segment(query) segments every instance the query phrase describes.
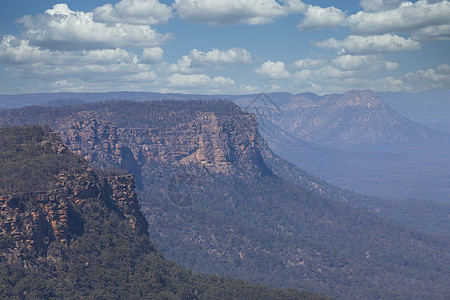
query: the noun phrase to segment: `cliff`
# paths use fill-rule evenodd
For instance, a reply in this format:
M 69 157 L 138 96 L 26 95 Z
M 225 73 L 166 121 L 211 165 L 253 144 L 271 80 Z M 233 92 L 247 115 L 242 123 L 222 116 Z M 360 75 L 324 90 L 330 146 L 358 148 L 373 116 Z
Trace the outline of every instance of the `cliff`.
M 10 172 L 7 158 L 12 162 L 16 159 L 10 157 L 6 148 L 1 154 L 4 172 L 0 177 L 3 187 L 0 191 L 0 234 L 10 239 L 12 247 L 2 253 L 11 263 L 25 258 L 19 254 L 26 252 L 36 252 L 39 257 L 45 257 L 50 246 L 54 243 L 62 245 L 68 245 L 72 238 L 85 230 L 84 225 L 77 212 L 83 206 L 100 199 L 126 219 L 131 229 L 135 234 L 148 235 L 147 229 L 148 225 L 141 212 L 134 189 L 134 180 L 132 175 L 116 176 L 101 178 L 83 161 L 71 155 L 58 136 L 48 130 L 37 144 L 30 146 L 30 152 L 26 152 L 27 161 L 30 167 L 25 170 L 28 175 L 26 179 L 27 186 L 20 191 L 11 191 L 5 181 Z M 76 159 L 70 170 L 63 168 L 52 169 L 52 174 L 48 174 L 44 184 L 29 184 L 43 174 L 33 174 L 34 162 L 51 165 L 53 161 L 42 159 L 50 154 L 56 155 L 57 158 L 69 159 Z M 20 147 L 25 148 L 33 143 L 25 138 L 21 140 L 8 140 L 8 148 L 13 148 L 20 154 Z M 37 128 L 29 127 L 24 129 L 33 132 Z M 18 181 L 16 177 L 12 183 L 16 185 Z M 12 130 L 22 131 L 14 128 Z
M 64 142 L 99 166 L 118 166 L 132 171 L 141 187 L 138 191 L 142 208 L 151 229 L 148 234 L 163 250 L 167 257 L 191 268 L 196 272 L 233 276 L 281 287 L 308 288 L 343 299 L 404 298 L 441 298 L 447 291 L 448 275 L 444 271 L 450 264 L 448 256 L 442 255 L 448 248 L 448 242 L 414 232 L 366 212 L 358 210 L 324 196 L 334 192 L 324 183 L 314 179 L 279 160 L 264 146 L 257 130 L 255 116 L 244 112 L 231 102 L 221 101 L 161 101 L 142 103 L 121 101 L 97 104 L 55 108 L 42 108 L 36 107 L 0 112 L 0 124 L 37 123 L 48 124 L 60 133 Z M 91 247 L 85 247 L 87 252 L 97 248 L 95 241 L 107 245 L 123 243 L 111 238 L 89 237 L 81 236 Z M 104 218 L 96 209 L 90 209 L 89 213 L 98 225 L 83 228 L 103 228 Z M 126 230 L 133 231 L 128 222 L 119 224 Z M 303 188 L 293 184 L 297 180 L 304 180 Z M 103 252 L 95 250 L 92 255 L 100 256 Z M 115 260 L 127 267 L 126 260 Z M 127 249 L 127 255 L 138 253 Z M 68 248 L 78 245 L 72 241 Z M 114 227 L 114 233 L 123 231 Z M 113 219 L 122 216 L 117 212 Z M 266 163 L 270 163 L 274 170 L 270 169 Z
M 134 190 L 134 181 L 132 175 L 118 176 L 115 171 L 92 170 L 84 160 L 72 154 L 48 128 L 37 126 L 20 127 L 0 127 L 0 248 L 0 299 L 222 299 L 226 298 L 241 299 L 329 299 L 325 296 L 292 290 L 286 291 L 217 276 L 196 275 L 166 260 L 148 238 L 147 224 L 140 210 Z
M 0 116 L 0 123 L 7 125 L 20 125 L 25 117 L 31 123 L 48 124 L 61 135 L 63 142 L 75 153 L 84 157 L 90 162 L 103 168 L 118 167 L 129 170 L 135 174 L 137 183 L 141 188 L 141 177 L 140 170 L 143 165 L 154 163 L 167 163 L 184 166 L 192 164 L 199 165 L 214 173 L 251 178 L 270 174 L 270 170 L 265 166 L 260 153 L 260 136 L 257 130 L 256 116 L 245 112 L 225 101 L 199 101 L 190 103 L 185 101 L 173 101 L 166 107 L 163 101 L 145 103 L 116 101 L 105 104 L 98 104 L 75 106 L 69 108 L 51 108 L 43 110 L 39 108 L 27 108 L 23 110 L 11 111 L 15 116 Z

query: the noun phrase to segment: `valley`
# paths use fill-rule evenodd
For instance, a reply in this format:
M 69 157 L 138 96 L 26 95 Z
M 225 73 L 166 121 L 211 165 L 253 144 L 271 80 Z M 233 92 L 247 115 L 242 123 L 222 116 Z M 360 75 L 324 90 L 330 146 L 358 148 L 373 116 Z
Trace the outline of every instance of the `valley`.
M 125 168 L 136 176 L 139 200 L 149 225 L 149 236 L 160 247 L 167 257 L 195 271 L 237 277 L 278 287 L 291 287 L 321 292 L 337 298 L 355 297 L 362 298 L 389 298 L 399 294 L 406 298 L 439 297 L 446 294 L 447 275 L 443 271 L 449 263 L 448 252 L 448 239 L 435 237 L 407 229 L 351 204 L 367 198 L 341 190 L 302 171 L 275 155 L 258 132 L 257 119 L 229 101 L 211 101 L 166 101 L 136 102 L 118 101 L 61 107 L 33 107 L 3 111 L 0 115 L 0 122 L 5 125 L 17 125 L 25 123 L 47 124 L 61 135 L 63 142 L 97 166 L 103 168 Z

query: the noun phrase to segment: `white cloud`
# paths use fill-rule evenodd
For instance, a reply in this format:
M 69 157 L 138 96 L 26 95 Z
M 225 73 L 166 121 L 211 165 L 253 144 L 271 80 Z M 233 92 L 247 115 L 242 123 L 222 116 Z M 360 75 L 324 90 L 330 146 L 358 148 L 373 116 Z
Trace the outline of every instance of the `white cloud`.
M 360 0 L 360 5 L 365 11 L 369 12 L 384 11 L 393 9 L 399 7 L 401 3 L 404 0 Z
M 122 82 L 128 76 L 134 74 L 143 74 L 151 72 L 150 67 L 151 66 L 140 64 L 136 55 L 123 49 L 105 49 L 70 51 L 53 51 L 46 49 L 42 49 L 37 46 L 30 45 L 28 41 L 17 38 L 13 36 L 5 36 L 0 44 L 0 62 L 8 65 L 5 70 L 14 77 L 24 79 L 37 79 L 48 82 L 55 81 L 62 83 L 66 82 L 87 81 L 100 83 L 111 82 Z M 62 84 L 54 86 L 62 87 Z
M 399 68 L 399 64 L 389 60 L 381 55 L 378 54 L 374 55 L 342 55 L 334 58 L 306 59 L 300 60 L 293 64 L 301 69 L 294 73 L 290 80 L 291 85 L 297 89 L 315 92 L 319 94 L 330 93 L 340 93 L 357 88 L 372 89 L 382 91 L 397 90 L 400 81 L 404 87 L 405 85 L 402 80 L 391 78 L 388 81 L 384 76 L 391 71 Z
M 203 74 L 195 74 L 187 75 L 176 73 L 168 77 L 169 84 L 173 87 L 194 87 L 208 85 L 233 85 L 236 83 L 231 79 L 219 76 L 212 78 L 207 75 Z
M 145 25 L 116 24 L 110 25 L 93 21 L 93 12 L 71 11 L 66 4 L 57 4 L 53 8 L 48 10 L 43 14 L 35 16 L 25 16 L 20 21 L 23 25 L 23 29 L 24 37 L 29 40 L 31 44 L 54 50 L 95 49 L 125 47 L 151 47 L 159 45 L 170 37 L 170 35 L 163 35 L 158 33 L 149 26 Z
M 181 74 L 177 73 L 171 75 L 159 83 L 162 92 L 173 92 L 192 93 L 217 94 L 234 93 L 252 93 L 258 90 L 256 87 L 248 85 L 236 84 L 231 78 L 220 76 L 211 77 L 205 74 Z
M 252 63 L 252 57 L 251 53 L 244 49 L 240 48 L 234 48 L 223 50 L 213 49 L 211 51 L 205 52 L 195 49 L 191 50 L 189 54 L 181 57 L 176 63 L 172 64 L 168 67 L 164 67 L 168 73 L 178 73 L 187 74 L 195 72 L 210 66 L 211 65 L 220 65 L 243 64 L 247 64 Z
M 342 70 L 378 70 L 382 67 L 384 70 L 391 71 L 397 69 L 399 66 L 399 64 L 395 62 L 387 61 L 386 58 L 380 55 L 343 55 L 333 59 L 331 64 L 336 67 Z
M 305 69 L 316 68 L 324 66 L 328 61 L 329 60 L 323 59 L 315 59 L 308 58 L 300 60 L 294 62 L 294 66 L 299 69 Z
M 139 60 L 142 63 L 150 64 L 153 63 L 161 62 L 163 58 L 164 52 L 160 47 L 155 47 L 151 48 L 145 48 L 143 49 L 143 53 Z
M 401 3 L 399 7 L 394 9 L 384 11 L 368 12 L 361 11 L 347 18 L 346 23 L 354 33 L 361 34 L 379 34 L 399 32 L 409 33 L 429 26 L 438 25 L 450 24 L 450 1 L 445 1 L 433 3 L 426 0 L 420 0 L 414 3 L 405 1 Z
M 307 9 L 302 13 L 306 16 L 302 21 L 297 27 L 298 29 L 303 30 L 310 30 L 321 29 L 329 27 L 335 27 L 343 25 L 346 17 L 345 13 L 339 9 L 332 6 L 331 7 L 323 8 L 322 7 L 309 5 Z
M 315 69 L 303 69 L 294 73 L 291 80 L 296 88 L 311 91 L 319 94 L 334 93 L 341 93 L 359 87 L 366 89 L 371 89 L 379 92 L 390 91 L 397 91 L 418 92 L 433 89 L 448 89 L 450 85 L 450 64 L 442 64 L 435 68 L 414 71 L 403 75 L 395 76 L 383 76 L 383 72 L 398 68 L 398 64 L 394 62 L 389 61 L 381 55 L 359 56 L 350 56 L 344 55 L 331 60 L 328 65 Z
M 184 55 L 175 63 L 173 63 L 168 66 L 161 65 L 161 71 L 167 73 L 177 73 L 188 74 L 194 72 L 192 68 L 192 60 L 188 55 Z
M 413 40 L 420 41 L 428 42 L 431 41 L 446 40 L 450 40 L 450 25 L 435 25 L 437 26 L 432 26 L 421 29 L 413 33 L 412 38 Z
M 289 77 L 290 77 L 290 75 L 288 71 L 287 71 L 285 67 L 284 62 L 281 61 L 273 62 L 269 60 L 265 62 L 260 66 L 254 69 L 255 72 L 262 77 L 268 79 L 285 79 Z
M 337 40 L 333 38 L 318 42 L 313 42 L 314 45 L 322 48 L 338 50 L 340 54 L 370 54 L 381 53 L 396 52 L 420 50 L 422 46 L 418 42 L 395 35 L 387 34 L 382 35 L 366 36 L 351 35 L 342 40 Z
M 0 63 L 11 64 L 24 64 L 35 61 L 47 61 L 51 54 L 49 50 L 42 50 L 37 47 L 30 46 L 28 41 L 19 39 L 12 35 L 8 35 L 3 37 L 2 41 L 0 44 Z
M 155 0 L 122 0 L 114 5 L 108 4 L 95 8 L 93 16 L 93 20 L 97 22 L 114 23 L 123 23 L 145 25 L 157 25 L 166 24 L 172 16 L 172 8 Z
M 40 63 L 52 66 L 78 65 L 85 65 L 94 64 L 98 65 L 124 63 L 132 63 L 137 60 L 136 55 L 119 48 L 113 49 L 90 50 L 70 51 L 51 51 L 47 49 L 42 49 L 36 46 L 30 45 L 29 41 L 20 39 L 10 35 L 4 37 L 0 45 L 1 52 L 0 53 L 0 62 L 12 65 L 21 64 L 31 64 Z
M 220 1 L 204 0 L 175 0 L 174 7 L 181 19 L 188 22 L 203 23 L 221 26 L 235 24 L 244 24 L 255 25 L 272 23 L 275 18 L 286 16 L 293 13 L 297 13 L 306 7 L 300 0 L 284 0 L 281 4 L 274 0 L 224 0 Z
M 450 85 L 450 65 L 446 64 L 441 64 L 435 69 L 419 70 L 414 72 L 410 72 L 405 75 L 404 81 L 406 82 L 407 86 L 406 90 L 412 92 L 416 92 L 429 89 L 447 89 Z
M 194 64 L 204 65 L 205 64 L 245 64 L 252 63 L 252 57 L 251 53 L 244 49 L 240 48 L 234 48 L 225 50 L 213 49 L 207 52 L 203 52 L 196 49 L 193 49 L 190 53 L 190 58 L 192 58 Z

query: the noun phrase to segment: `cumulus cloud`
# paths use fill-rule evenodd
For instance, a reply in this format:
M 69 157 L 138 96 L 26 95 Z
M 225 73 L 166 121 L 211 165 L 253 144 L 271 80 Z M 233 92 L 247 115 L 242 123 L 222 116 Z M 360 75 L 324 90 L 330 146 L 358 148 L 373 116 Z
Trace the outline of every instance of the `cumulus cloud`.
M 384 11 L 393 9 L 399 7 L 401 3 L 404 0 L 360 0 L 360 5 L 365 11 L 369 12 Z
M 321 8 L 323 7 L 309 5 L 306 10 L 302 11 L 305 16 L 301 23 L 297 27 L 298 29 L 303 30 L 310 30 L 321 29 L 329 27 L 335 27 L 343 25 L 346 17 L 345 13 L 339 9 L 332 6 L 331 7 Z
M 409 33 L 429 26 L 438 25 L 450 24 L 450 2 L 445 0 L 441 2 L 433 2 L 425 0 L 420 0 L 414 3 L 405 1 L 401 3 L 399 7 L 393 9 L 380 11 L 370 12 L 361 11 L 347 18 L 346 23 L 354 33 L 361 34 L 379 34 L 399 32 Z
M 442 25 L 430 26 L 419 30 L 413 33 L 412 38 L 413 40 L 426 42 L 444 40 L 450 40 L 450 24 L 448 25 Z
M 151 48 L 145 48 L 143 49 L 143 53 L 139 60 L 142 63 L 150 64 L 152 63 L 156 63 L 162 61 L 164 53 L 163 49 L 162 49 L 159 47 L 155 47 Z
M 307 69 L 321 67 L 325 65 L 328 61 L 329 60 L 323 59 L 315 59 L 308 58 L 300 60 L 294 62 L 294 66 L 299 69 Z
M 207 75 L 203 74 L 195 74 L 187 75 L 176 73 L 168 77 L 169 85 L 175 87 L 193 87 L 209 85 L 219 86 L 226 85 L 233 85 L 236 83 L 232 79 L 219 76 L 212 78 Z
M 57 50 L 92 49 L 126 47 L 150 47 L 159 45 L 170 37 L 170 35 L 158 33 L 148 25 L 134 25 L 118 23 L 113 25 L 109 25 L 93 21 L 93 12 L 72 11 L 66 4 L 57 4 L 53 8 L 48 10 L 43 14 L 35 16 L 25 16 L 20 21 L 23 25 L 23 33 L 25 38 L 29 40 L 31 44 L 50 49 Z
M 176 73 L 189 74 L 209 66 L 214 65 L 248 64 L 252 62 L 252 54 L 243 48 L 233 48 L 224 50 L 216 49 L 212 49 L 211 51 L 205 52 L 195 49 L 191 50 L 189 54 L 183 56 L 175 63 L 171 65 L 165 70 L 170 73 Z
M 36 46 L 30 45 L 28 40 L 19 39 L 12 35 L 4 36 L 0 46 L 1 51 L 0 54 L 0 62 L 11 65 L 24 64 L 44 63 L 51 66 L 60 66 L 76 64 L 79 65 L 102 64 L 131 63 L 137 61 L 136 55 L 119 48 L 113 49 L 83 50 L 66 52 L 68 51 L 51 51 L 47 49 L 42 49 Z
M 422 45 L 416 41 L 411 40 L 410 38 L 406 39 L 398 35 L 384 34 L 385 35 L 363 36 L 351 35 L 342 40 L 337 40 L 333 38 L 318 42 L 313 42 L 314 45 L 322 48 L 338 50 L 339 54 L 370 54 L 381 53 L 396 52 L 420 50 Z
M 399 63 L 386 60 L 386 58 L 380 55 L 344 55 L 340 56 L 332 60 L 332 65 L 342 70 L 377 70 L 381 68 L 387 71 L 391 71 L 396 69 L 399 67 Z
M 304 9 L 307 6 L 299 0 L 288 0 L 282 1 L 282 4 L 274 0 L 225 0 L 221 1 L 201 0 L 175 0 L 174 7 L 182 20 L 195 23 L 205 23 L 211 25 L 221 26 L 235 24 L 242 24 L 257 25 L 271 23 L 277 18 L 286 16 L 290 14 L 297 13 Z
M 11 64 L 22 64 L 29 63 L 35 61 L 47 61 L 51 55 L 50 50 L 42 50 L 37 47 L 29 46 L 29 41 L 25 40 L 19 39 L 12 35 L 8 35 L 3 37 L 2 41 L 0 44 L 0 63 Z
M 197 93 L 200 91 L 203 93 L 211 94 L 226 93 L 250 93 L 255 92 L 257 88 L 250 85 L 236 84 L 235 81 L 227 77 L 221 76 L 212 77 L 205 74 L 183 74 L 175 73 L 166 78 L 168 79 L 159 82 L 160 86 L 163 86 L 162 91 L 168 92 L 173 91 L 192 93 L 193 92 Z
M 95 9 L 93 15 L 93 20 L 97 22 L 114 23 L 123 23 L 145 25 L 159 25 L 166 24 L 172 16 L 172 8 L 155 0 L 122 0 L 115 5 L 107 4 Z
M 450 86 L 450 65 L 446 64 L 441 64 L 435 69 L 430 68 L 426 70 L 420 70 L 412 72 L 407 73 L 404 80 L 408 85 L 406 89 L 411 92 L 415 92 L 427 89 L 448 89 L 448 86 Z
M 269 60 L 265 62 L 260 66 L 254 69 L 255 72 L 262 77 L 268 79 L 285 79 L 290 77 L 290 75 L 288 71 L 287 71 L 285 67 L 284 62 L 281 61 L 273 62 Z
M 202 65 L 207 64 L 245 64 L 252 63 L 252 57 L 251 53 L 244 49 L 240 48 L 233 48 L 225 50 L 213 49 L 207 52 L 203 52 L 196 49 L 193 49 L 190 53 L 190 57 L 193 60 L 194 64 L 198 64 Z
M 382 55 L 377 54 L 373 55 L 343 55 L 333 58 L 305 59 L 294 62 L 294 66 L 300 69 L 293 74 L 290 80 L 297 89 L 302 89 L 312 91 L 320 94 L 327 93 L 338 93 L 353 89 L 356 87 L 362 87 L 379 91 L 396 90 L 401 86 L 397 83 L 401 82 L 403 87 L 405 85 L 402 80 L 391 78 L 388 80 L 383 77 L 391 71 L 400 68 L 397 62 L 390 61 Z
M 184 55 L 175 63 L 173 63 L 168 66 L 162 66 L 161 68 L 161 72 L 166 73 L 178 73 L 187 74 L 195 72 L 192 68 L 192 60 L 188 55 Z

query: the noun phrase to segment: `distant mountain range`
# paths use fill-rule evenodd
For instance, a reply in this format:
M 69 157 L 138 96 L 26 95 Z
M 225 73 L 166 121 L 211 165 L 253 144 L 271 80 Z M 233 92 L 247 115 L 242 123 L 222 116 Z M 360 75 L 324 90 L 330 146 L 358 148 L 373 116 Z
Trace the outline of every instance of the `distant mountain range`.
M 278 93 L 239 95 L 196 95 L 124 92 L 100 93 L 58 93 L 54 94 L 0 95 L 0 107 L 13 107 L 37 104 L 48 106 L 58 106 L 103 101 L 114 99 L 125 99 L 139 101 L 150 101 L 165 99 L 191 100 L 198 99 L 225 99 L 232 100 L 243 108 L 256 113 L 259 120 L 259 130 L 275 153 L 293 162 L 300 168 L 338 186 L 377 197 L 406 201 L 402 211 L 398 211 L 396 207 L 387 208 L 384 201 L 383 208 L 376 208 L 383 214 L 408 225 L 417 225 L 417 229 L 449 234 L 448 226 L 450 219 L 444 212 L 450 210 L 450 178 L 449 137 L 444 133 L 448 118 L 448 91 L 430 91 L 417 94 L 395 93 L 381 93 L 381 98 L 375 93 L 368 91 L 357 92 L 353 91 L 342 95 L 330 95 L 320 96 L 310 93 L 294 95 L 287 93 Z M 401 112 L 419 122 L 441 130 L 441 133 L 413 122 L 396 113 Z M 416 210 L 419 200 L 437 202 Z M 415 224 L 410 222 L 410 215 L 420 216 Z M 393 111 L 391 105 L 398 111 Z
M 448 298 L 449 240 L 428 235 L 397 225 L 363 209 L 355 208 L 352 203 L 367 201 L 365 197 L 341 190 L 300 170 L 271 151 L 258 131 L 257 116 L 247 113 L 229 101 L 179 101 L 138 102 L 118 101 L 58 107 L 32 107 L 0 111 L 0 125 L 47 124 L 61 135 L 62 140 L 70 149 L 82 155 L 98 167 L 127 169 L 135 175 L 140 203 L 149 225 L 149 235 L 162 249 L 168 257 L 196 271 L 232 276 L 280 287 L 293 287 L 322 292 L 341 299 L 405 298 L 414 299 L 424 298 L 443 299 Z
M 0 107 L 17 107 L 35 104 L 55 106 L 120 99 L 143 101 L 167 99 L 191 100 L 196 99 L 227 99 L 235 102 L 245 109 L 257 113 L 260 131 L 276 153 L 292 161 L 300 168 L 341 187 L 383 198 L 404 200 L 413 199 L 421 199 L 449 203 L 450 165 L 448 153 L 450 148 L 450 138 L 444 133 L 449 112 L 449 104 L 448 91 L 432 91 L 416 94 L 394 93 L 382 93 L 381 98 L 375 93 L 368 91 L 357 92 L 353 91 L 342 95 L 330 95 L 320 96 L 310 93 L 294 95 L 287 93 L 252 94 L 246 95 L 194 95 L 129 92 L 95 93 L 72 93 L 9 95 L 0 96 Z M 438 128 L 440 132 L 423 126 L 423 124 Z M 422 126 L 404 117 L 411 117 Z M 258 104 L 269 106 L 256 109 Z M 399 115 L 399 111 L 406 116 Z
M 0 95 L 0 108 L 14 108 L 33 105 L 38 105 L 55 106 L 73 104 L 78 104 L 81 102 L 94 102 L 112 100 L 131 100 L 136 101 L 159 100 L 169 99 L 173 100 L 192 99 L 224 99 L 233 101 L 246 99 L 252 101 L 260 94 L 238 95 L 212 95 L 190 94 L 168 93 L 144 92 L 110 92 L 108 93 L 48 93 L 5 95 Z M 435 125 L 444 124 L 448 125 L 450 118 L 450 91 L 443 91 L 433 90 L 414 94 L 410 93 L 392 92 L 378 93 L 383 101 L 390 107 L 398 113 L 418 123 L 433 127 Z M 317 98 L 321 98 L 313 93 L 304 93 L 294 95 L 290 93 L 275 92 L 267 94 L 276 104 L 280 106 L 288 102 L 294 97 Z

